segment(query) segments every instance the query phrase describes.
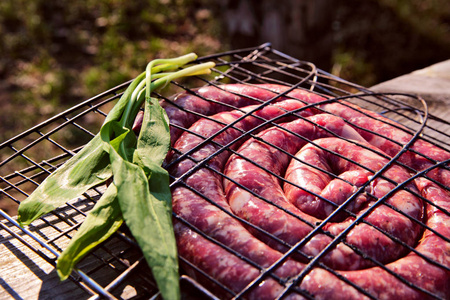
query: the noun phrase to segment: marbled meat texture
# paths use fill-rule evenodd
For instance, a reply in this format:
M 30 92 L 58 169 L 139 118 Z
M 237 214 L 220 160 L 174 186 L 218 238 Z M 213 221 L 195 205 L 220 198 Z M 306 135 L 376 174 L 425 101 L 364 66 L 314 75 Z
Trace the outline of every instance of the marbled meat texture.
M 254 85 L 229 84 L 199 88 L 192 93 L 181 93 L 161 103 L 170 118 L 173 149 L 167 158 L 166 165 L 173 177 L 181 181 L 172 188 L 174 218 L 179 254 L 234 293 L 238 293 L 250 286 L 244 297 L 250 299 L 273 299 L 282 295 L 289 299 L 312 297 L 319 299 L 363 299 L 369 297 L 384 299 L 425 299 L 433 296 L 450 299 L 450 200 L 450 171 L 445 167 L 435 167 L 437 163 L 448 160 L 450 153 L 421 139 L 416 140 L 392 165 L 388 163 L 413 136 L 402 126 L 375 113 L 343 101 L 336 101 L 309 91 L 268 84 Z M 298 274 L 302 274 L 291 289 L 284 286 Z M 256 284 L 251 284 L 268 267 L 271 271 Z M 319 253 L 321 258 L 311 267 L 307 263 Z M 416 172 L 423 172 L 422 176 L 410 179 Z M 333 241 L 337 235 L 344 235 L 343 239 Z M 401 184 L 400 190 L 391 191 Z

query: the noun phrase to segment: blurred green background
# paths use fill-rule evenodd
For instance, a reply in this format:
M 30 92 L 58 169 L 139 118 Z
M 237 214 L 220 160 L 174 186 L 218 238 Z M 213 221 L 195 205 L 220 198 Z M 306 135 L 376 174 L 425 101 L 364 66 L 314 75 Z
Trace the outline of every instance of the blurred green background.
M 302 1 L 244 0 L 240 1 L 184 0 L 94 0 L 72 1 L 24 0 L 1 0 L 0 8 L 0 104 L 3 109 L 0 118 L 0 142 L 79 102 L 132 78 L 142 71 L 148 61 L 158 57 L 172 57 L 195 51 L 200 56 L 232 49 L 256 46 L 265 42 L 272 42 L 275 48 L 299 59 L 312 61 L 319 67 L 356 83 L 369 86 L 449 58 L 450 50 L 450 6 L 447 0 L 373 0 L 367 1 L 345 0 Z

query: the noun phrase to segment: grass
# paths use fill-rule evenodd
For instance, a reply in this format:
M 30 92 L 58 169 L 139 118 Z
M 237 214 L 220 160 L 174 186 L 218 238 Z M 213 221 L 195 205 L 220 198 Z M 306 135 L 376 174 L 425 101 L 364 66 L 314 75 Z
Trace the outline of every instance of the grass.
M 6 105 L 6 112 L 0 122 L 1 129 L 0 140 L 2 141 L 72 105 L 133 78 L 144 69 L 148 61 L 160 57 L 173 57 L 194 51 L 200 55 L 210 54 L 224 49 L 217 37 L 218 26 L 210 9 L 206 7 L 208 1 L 196 0 L 156 1 L 122 1 L 118 0 L 98 1 L 93 0 L 65 2 L 38 0 L 33 1 L 15 0 L 5 0 L 0 3 L 0 31 L 3 41 L 0 45 L 0 76 L 4 79 L 0 87 L 0 105 Z

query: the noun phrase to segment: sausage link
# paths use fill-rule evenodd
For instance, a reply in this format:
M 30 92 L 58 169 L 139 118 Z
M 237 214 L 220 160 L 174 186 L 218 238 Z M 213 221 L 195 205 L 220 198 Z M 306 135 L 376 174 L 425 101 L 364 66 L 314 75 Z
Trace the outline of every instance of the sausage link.
M 229 253 L 222 247 L 208 241 L 204 238 L 179 222 L 174 222 L 174 228 L 180 255 L 199 267 L 205 272 L 223 284 L 230 288 L 233 292 L 238 293 L 253 281 L 259 275 L 260 270 L 246 263 L 236 256 Z M 273 279 L 269 278 L 260 283 L 257 287 L 251 289 L 246 297 L 248 300 L 268 300 L 275 299 L 281 292 L 283 287 Z M 297 294 L 290 294 L 287 299 L 298 300 L 305 298 Z
M 208 116 L 216 114 L 220 112 L 234 110 L 234 109 L 263 103 L 269 101 L 273 103 L 289 99 L 285 96 L 280 97 L 277 93 L 263 86 L 253 87 L 253 86 L 238 84 L 220 85 L 219 87 L 209 86 L 191 90 L 190 92 L 180 93 L 167 100 L 161 101 L 161 105 L 165 110 L 172 125 L 170 130 L 172 146 L 184 130 L 200 118 L 200 115 Z M 296 94 L 296 99 L 301 99 L 304 97 L 311 97 L 312 93 L 305 92 Z
M 336 138 L 324 138 L 307 145 L 296 154 L 296 159 L 292 160 L 286 172 L 284 190 L 289 201 L 304 211 L 311 213 L 318 211 L 323 212 L 321 216 L 325 217 L 337 208 L 326 201 L 339 205 L 343 197 L 340 194 L 342 189 L 351 185 L 340 177 L 340 173 L 359 171 L 364 173 L 363 179 L 367 180 L 390 161 L 378 154 L 379 150 L 364 144 L 368 148 L 364 148 L 351 142 Z M 346 242 L 361 250 L 366 255 L 382 263 L 388 263 L 400 257 L 406 251 L 403 247 L 385 234 L 385 232 L 411 246 L 417 242 L 420 232 L 420 226 L 412 220 L 421 220 L 423 212 L 423 206 L 421 200 L 406 190 L 400 190 L 385 201 L 390 207 L 383 205 L 377 206 L 365 219 L 370 225 L 363 223 L 356 226 L 346 237 Z M 410 175 L 404 168 L 394 164 L 387 169 L 382 175 L 383 177 L 372 180 L 366 189 L 371 195 L 356 217 L 373 204 L 374 200 L 384 196 L 399 184 L 409 179 Z M 348 222 L 338 223 L 329 222 L 324 228 L 335 235 L 339 234 L 355 217 L 347 217 Z M 417 194 L 417 189 L 411 184 L 407 187 Z M 311 203 L 318 203 L 319 208 L 314 207 L 310 212 Z M 317 196 L 309 192 L 316 191 Z M 321 195 L 322 189 L 326 192 Z
M 288 153 L 294 154 L 310 140 L 330 136 L 332 135 L 327 129 L 342 137 L 354 139 L 360 139 L 359 135 L 340 118 L 330 115 L 321 114 L 310 117 L 306 120 L 297 120 L 284 124 L 280 128 L 276 127 L 268 129 L 260 133 L 257 138 L 249 140 L 239 149 L 237 154 L 230 157 L 225 168 L 225 192 L 231 208 L 235 214 L 270 233 L 289 244 L 294 245 L 305 237 L 321 220 L 304 212 L 293 205 L 286 197 L 280 185 L 278 177 L 285 171 L 290 159 Z M 341 244 L 324 259 L 324 263 L 333 268 L 342 270 L 365 267 L 370 265 L 366 259 L 356 254 L 345 245 Z M 331 237 L 322 234 L 316 236 L 300 250 L 308 255 L 314 255 L 331 242 Z M 264 237 L 255 232 L 259 238 L 264 239 Z M 324 129 L 318 128 L 317 124 L 321 125 Z
M 329 98 L 309 91 L 271 84 L 253 85 L 233 84 L 200 88 L 192 94 L 184 93 L 161 103 L 170 118 L 173 150 L 167 160 L 172 176 L 183 181 L 172 188 L 174 213 L 205 234 L 216 240 L 218 244 L 209 241 L 179 222 L 174 222 L 180 255 L 237 293 L 258 276 L 261 271 L 279 261 L 285 251 L 308 234 L 361 186 L 371 179 L 365 193 L 361 193 L 345 208 L 351 213 L 338 215 L 289 258 L 280 262 L 273 274 L 285 280 L 304 270 L 307 256 L 312 257 L 323 249 L 359 215 L 371 207 L 375 198 L 379 199 L 410 176 L 406 170 L 395 163 L 379 177 L 371 181 L 372 176 L 413 137 L 402 126 L 375 113 L 345 102 L 330 103 Z M 336 270 L 334 274 L 318 266 L 314 267 L 296 286 L 318 299 L 364 299 L 353 284 L 379 299 L 426 299 L 429 293 L 445 298 L 450 298 L 450 246 L 447 241 L 450 237 L 450 194 L 446 187 L 450 186 L 450 172 L 445 168 L 433 168 L 437 162 L 450 160 L 450 152 L 419 139 L 412 144 L 411 150 L 402 154 L 399 161 L 410 167 L 411 172 L 427 171 L 427 177 L 421 177 L 410 183 L 407 189 L 391 195 L 345 236 L 345 243 L 340 243 L 323 257 L 320 262 Z M 262 123 L 262 119 L 270 119 L 284 111 L 300 110 L 301 117 L 264 130 L 245 142 L 230 144 L 245 132 Z M 253 287 L 247 296 L 254 299 L 275 298 L 283 289 L 284 281 L 276 282 L 271 278 L 264 278 L 259 286 Z M 273 104 L 244 118 L 244 113 L 254 109 L 253 105 L 268 101 Z M 292 157 L 304 146 L 301 161 L 309 161 L 309 169 Z M 385 264 L 385 268 L 373 267 L 368 255 Z M 423 208 L 416 192 L 426 199 L 425 219 L 421 215 Z M 337 159 L 339 155 L 360 163 L 365 168 Z M 191 171 L 198 161 L 202 161 L 218 152 L 200 168 Z M 332 167 L 319 159 L 314 162 L 314 155 L 338 164 Z M 408 252 L 393 239 L 416 248 Z M 357 142 L 340 142 L 335 137 L 341 137 Z M 421 233 L 420 222 L 426 222 L 427 228 Z M 302 109 L 304 104 L 315 104 L 309 110 Z M 224 145 L 231 145 L 229 151 L 220 149 Z M 224 129 L 225 124 L 234 123 L 233 127 Z M 298 168 L 302 169 L 302 177 L 296 173 Z M 286 171 L 288 164 L 297 165 Z M 288 297 L 299 296 L 290 291 Z M 343 173 L 335 177 L 338 168 Z M 206 138 L 213 137 L 212 141 L 204 142 Z M 238 252 L 238 257 L 227 249 Z M 328 172 L 318 171 L 317 166 Z
M 189 188 L 182 186 L 174 188 L 172 192 L 173 211 L 203 232 L 235 250 L 259 265 L 265 269 L 281 258 L 282 254 L 269 247 L 252 236 L 236 219 L 225 212 L 230 210 L 223 194 L 221 177 L 212 170 L 222 170 L 229 152 L 223 152 L 208 162 L 211 169 L 201 168 L 185 179 L 185 183 Z M 201 161 L 217 151 L 221 148 L 242 135 L 242 131 L 247 131 L 257 126 L 265 120 L 270 120 L 278 116 L 283 116 L 286 112 L 296 110 L 304 106 L 300 101 L 286 100 L 272 105 L 266 106 L 259 110 L 252 106 L 236 111 L 218 113 L 210 119 L 201 119 L 192 125 L 189 131 L 185 132 L 175 144 L 176 154 L 172 158 L 178 162 L 171 170 L 171 174 L 176 177 L 181 176 L 196 165 L 194 161 Z M 288 260 L 274 272 L 282 278 L 287 278 L 296 274 L 302 269 L 302 265 L 291 260 Z M 202 145 L 202 141 L 223 129 L 226 124 L 230 124 L 238 120 L 234 125 L 215 137 L 212 142 Z M 194 149 L 197 145 L 201 145 L 199 149 L 191 154 L 189 159 L 179 159 L 180 155 Z M 255 111 L 251 116 L 244 117 L 245 111 Z M 303 115 L 310 115 L 309 111 L 303 111 Z M 209 198 L 211 202 L 204 200 Z

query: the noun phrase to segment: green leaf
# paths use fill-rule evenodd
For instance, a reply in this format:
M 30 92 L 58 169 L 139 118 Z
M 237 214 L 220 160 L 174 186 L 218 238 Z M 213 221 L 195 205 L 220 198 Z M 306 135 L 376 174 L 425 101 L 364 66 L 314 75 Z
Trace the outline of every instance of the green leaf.
M 89 189 L 106 181 L 112 175 L 109 161 L 109 157 L 103 148 L 103 144 L 98 133 L 85 147 L 54 172 L 48 176 L 34 192 L 18 206 L 18 220 L 22 227 L 31 224 L 31 222 L 45 214 L 78 197 Z M 138 85 L 145 77 L 145 72 L 142 72 L 129 86 L 105 119 L 105 124 L 119 120 L 126 106 L 131 95 Z
M 171 205 L 171 196 L 169 186 L 169 177 L 167 171 L 157 164 L 145 168 L 148 173 L 146 174 L 142 168 L 130 162 L 126 161 L 111 147 L 110 154 L 112 167 L 114 174 L 114 183 L 117 187 L 119 203 L 125 222 L 139 245 L 151 269 L 160 291 L 164 299 L 180 299 L 178 264 L 175 238 L 172 224 Z
M 116 232 L 123 223 L 123 218 L 117 198 L 117 190 L 114 184 L 111 184 L 89 213 L 84 221 L 77 231 L 67 247 L 58 258 L 57 263 L 57 272 L 61 280 L 67 279 L 74 267 L 88 252 L 107 239 L 115 232 Z
M 22 226 L 29 225 L 32 221 L 62 205 L 68 201 L 76 198 L 90 188 L 94 186 L 102 183 L 112 176 L 108 154 L 104 150 L 99 136 L 96 136 L 78 153 L 45 179 L 39 187 L 25 200 L 20 204 L 18 212 L 18 220 Z
M 119 120 L 122 116 L 130 100 L 131 96 L 136 89 L 141 83 L 145 78 L 146 74 L 143 72 L 132 81 L 132 82 L 127 88 L 124 93 L 116 104 L 111 110 L 108 114 L 104 122 L 105 123 L 107 123 L 111 121 L 115 121 Z
M 143 122 L 149 133 L 143 133 L 144 139 L 140 139 L 139 145 L 136 149 L 136 139 L 134 133 L 127 128 L 121 126 L 119 122 L 114 121 L 107 123 L 103 126 L 100 134 L 102 138 L 104 149 L 109 152 L 114 184 L 117 188 L 117 197 L 124 220 L 140 247 L 146 260 L 150 267 L 164 299 L 180 299 L 178 265 L 176 243 L 172 225 L 171 196 L 169 185 L 169 176 L 166 170 L 160 166 L 167 152 L 169 140 L 165 136 L 169 134 L 168 127 L 160 124 L 162 118 L 166 121 L 165 114 L 161 113 L 159 103 L 154 99 L 155 103 L 146 103 L 147 112 Z M 139 158 L 138 165 L 130 161 L 132 157 Z M 132 155 L 135 149 L 141 151 L 138 155 Z M 155 146 L 158 152 L 152 152 Z
M 136 152 L 140 158 L 145 157 L 150 158 L 155 163 L 161 165 L 170 148 L 170 134 L 169 121 L 166 112 L 159 104 L 158 99 L 149 97 L 151 98 L 146 98 L 143 120 L 141 129 L 137 144 Z
M 125 160 L 130 161 L 132 160 L 136 145 L 136 139 L 135 135 L 133 131 L 127 128 L 122 126 L 118 121 L 110 121 L 112 122 L 105 123 L 102 127 L 100 133 L 101 138 L 103 142 L 103 149 L 109 153 L 111 147 L 122 156 Z

